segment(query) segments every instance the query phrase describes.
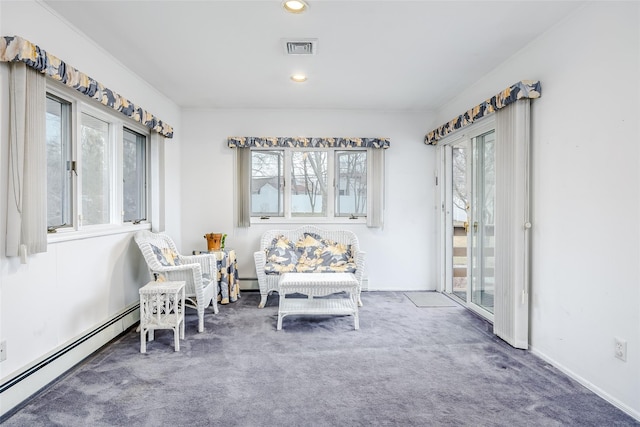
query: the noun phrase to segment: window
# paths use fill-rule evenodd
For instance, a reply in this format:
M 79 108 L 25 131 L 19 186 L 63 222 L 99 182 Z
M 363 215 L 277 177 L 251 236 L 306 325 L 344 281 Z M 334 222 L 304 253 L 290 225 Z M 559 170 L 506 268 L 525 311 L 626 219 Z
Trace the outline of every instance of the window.
M 82 225 L 88 225 L 107 224 L 111 222 L 111 175 L 112 169 L 110 151 L 110 127 L 109 123 L 84 113 L 83 112 L 81 126 L 81 152 L 82 170 L 81 176 L 82 209 L 81 213 Z
M 251 150 L 251 216 L 260 218 L 281 217 L 286 219 L 305 218 L 316 218 L 329 219 L 339 217 L 345 217 L 353 219 L 367 216 L 367 150 L 308 149 L 288 149 L 286 150 Z
M 46 101 L 46 139 L 47 161 L 47 228 L 53 229 L 72 225 L 72 167 L 76 164 L 72 163 L 71 148 L 71 130 L 70 121 L 71 106 L 68 102 L 48 94 Z
M 290 187 L 291 213 L 292 216 L 316 216 L 327 217 L 327 210 L 328 191 L 327 184 L 328 176 L 327 151 L 293 151 L 291 154 L 291 183 Z
M 336 216 L 365 216 L 367 203 L 367 166 L 366 151 L 342 151 L 336 153 L 338 177 L 337 178 L 337 184 L 338 192 L 336 196 Z
M 146 218 L 146 137 L 138 133 L 125 128 L 123 134 L 123 221 L 138 223 Z
M 47 198 L 48 222 L 49 231 L 71 232 L 98 227 L 105 229 L 127 223 L 139 223 L 147 218 L 147 173 L 149 131 L 144 127 L 132 122 L 127 124 L 120 115 L 88 104 L 80 96 L 50 88 L 46 100 L 46 125 L 48 192 Z
M 251 187 L 251 216 L 284 216 L 283 190 L 284 184 L 284 151 L 254 151 L 251 158 L 252 162 L 251 167 L 252 172 Z

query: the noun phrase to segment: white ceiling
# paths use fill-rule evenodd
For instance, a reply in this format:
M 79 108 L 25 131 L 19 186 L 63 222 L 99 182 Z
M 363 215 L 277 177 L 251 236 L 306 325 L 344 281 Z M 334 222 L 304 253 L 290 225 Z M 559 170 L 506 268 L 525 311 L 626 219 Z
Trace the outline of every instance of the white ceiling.
M 70 1 L 44 0 L 47 5 L 160 91 L 182 107 L 237 108 L 310 108 L 400 110 L 432 110 L 441 106 L 581 5 L 575 1 L 431 1 L 311 0 L 308 12 L 297 15 L 287 13 L 280 7 L 280 0 L 243 1 Z M 285 56 L 282 38 L 318 38 L 318 54 L 313 56 Z M 308 82 L 295 84 L 288 77 L 295 72 L 306 72 Z

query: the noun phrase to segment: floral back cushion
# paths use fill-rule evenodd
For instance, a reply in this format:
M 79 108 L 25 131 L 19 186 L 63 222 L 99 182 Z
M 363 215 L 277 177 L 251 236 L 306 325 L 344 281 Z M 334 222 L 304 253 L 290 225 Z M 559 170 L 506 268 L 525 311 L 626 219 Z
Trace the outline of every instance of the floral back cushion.
M 299 259 L 299 255 L 294 244 L 285 236 L 281 235 L 273 239 L 271 246 L 266 251 L 266 255 L 265 274 L 278 274 L 290 271 L 294 271 L 296 265 Z
M 312 233 L 305 232 L 296 243 L 296 248 L 301 257 L 305 256 L 307 258 L 316 258 L 320 257 L 325 245 L 319 235 Z
M 289 272 L 340 272 L 355 273 L 356 265 L 353 259 L 351 245 L 336 242 L 329 239 L 324 239 L 317 234 L 305 232 L 294 245 L 287 237 L 281 235 L 274 239 L 271 245 L 266 251 L 267 258 L 265 268 L 265 274 L 279 274 Z
M 164 266 L 171 266 L 180 265 L 180 261 L 177 253 L 172 250 L 168 248 L 158 248 L 157 246 L 150 244 L 150 246 L 159 263 Z

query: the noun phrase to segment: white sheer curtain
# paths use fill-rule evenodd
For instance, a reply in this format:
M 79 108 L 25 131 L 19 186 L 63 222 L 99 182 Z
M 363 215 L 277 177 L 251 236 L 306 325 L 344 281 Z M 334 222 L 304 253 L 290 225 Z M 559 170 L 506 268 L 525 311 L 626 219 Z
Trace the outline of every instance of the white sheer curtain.
M 235 150 L 236 154 L 236 184 L 237 186 L 236 193 L 238 200 L 236 204 L 237 208 L 237 227 L 244 228 L 250 227 L 251 207 L 251 150 L 248 148 L 239 148 Z
M 496 112 L 496 216 L 495 239 L 495 269 L 496 291 L 494 304 L 494 333 L 516 348 L 528 349 L 530 235 L 530 99 L 518 101 Z
M 20 256 L 23 263 L 26 263 L 27 255 L 47 251 L 47 208 L 46 173 L 47 169 L 46 156 L 46 132 L 45 109 L 46 95 L 45 76 L 21 63 L 10 63 L 10 81 L 9 94 L 10 98 L 9 149 L 6 249 L 6 256 L 11 257 Z
M 382 228 L 384 221 L 384 184 L 385 156 L 384 149 L 368 149 L 367 156 L 367 183 L 368 187 L 367 214 L 367 226 L 373 228 Z

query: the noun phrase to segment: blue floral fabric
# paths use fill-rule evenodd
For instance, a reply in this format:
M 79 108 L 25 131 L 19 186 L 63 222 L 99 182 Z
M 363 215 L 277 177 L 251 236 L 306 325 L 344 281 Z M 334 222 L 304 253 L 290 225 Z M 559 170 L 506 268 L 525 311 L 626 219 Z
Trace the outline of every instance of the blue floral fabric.
M 286 272 L 294 271 L 299 258 L 299 254 L 296 249 L 296 246 L 286 237 L 281 235 L 274 239 L 273 240 L 271 246 L 267 249 L 266 258 L 267 262 L 265 266 L 265 270 L 266 274 L 278 274 Z
M 234 250 L 224 250 L 222 258 L 217 260 L 217 270 L 218 294 L 217 298 L 219 303 L 224 305 L 236 301 L 240 297 L 239 278 L 236 255 Z
M 539 81 L 523 80 L 513 85 L 462 114 L 434 130 L 428 133 L 425 137 L 425 144 L 436 145 L 438 141 L 453 132 L 473 123 L 473 122 L 493 113 L 498 110 L 505 107 L 518 100 L 523 99 L 532 99 L 541 97 L 541 85 Z
M 228 137 L 227 142 L 229 148 L 264 148 L 277 147 L 300 148 L 376 148 L 387 149 L 391 146 L 388 138 L 354 138 L 332 137 Z
M 55 56 L 47 52 L 42 48 L 19 36 L 5 36 L 0 38 L 0 61 L 7 62 L 23 62 L 28 66 L 50 77 L 115 110 L 157 132 L 167 138 L 173 138 L 173 128 L 144 109 L 125 98 L 84 73 L 76 69 Z
M 165 266 L 169 266 L 180 265 L 180 261 L 178 255 L 170 249 L 166 248 L 158 248 L 157 246 L 150 244 L 150 246 L 154 254 L 161 265 Z
M 266 250 L 267 258 L 265 269 L 266 274 L 279 274 L 287 272 L 346 272 L 355 273 L 356 265 L 352 257 L 351 246 L 335 242 L 313 233 L 304 233 L 294 245 L 284 235 L 274 239 L 272 245 Z

